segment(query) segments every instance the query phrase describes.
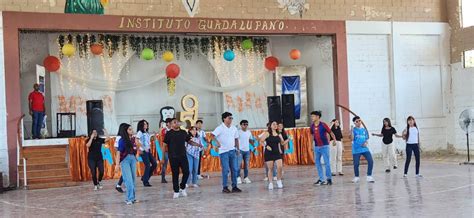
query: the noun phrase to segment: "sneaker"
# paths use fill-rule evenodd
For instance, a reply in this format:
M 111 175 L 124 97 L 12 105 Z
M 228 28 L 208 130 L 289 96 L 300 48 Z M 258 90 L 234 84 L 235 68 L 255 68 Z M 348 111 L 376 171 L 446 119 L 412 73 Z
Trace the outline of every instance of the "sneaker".
M 277 177 L 273 177 L 273 181 L 277 181 L 278 180 Z
M 237 184 L 242 184 L 242 180 L 241 177 L 237 177 Z
M 337 173 L 340 175 L 338 176 L 343 176 L 345 174 L 341 172 Z
M 98 188 L 101 189 L 103 189 L 103 187 L 101 183 L 99 182 L 98 184 Z
M 328 179 L 327 181 L 327 185 L 332 185 L 333 183 L 332 184 L 332 179 Z
M 200 185 L 196 184 L 191 185 L 195 188 L 199 188 L 199 186 Z
M 264 181 L 268 181 L 268 177 L 266 177 L 262 180 Z
M 99 189 L 98 185 L 97 184 L 95 187 L 94 185 L 94 191 L 100 190 Z
M 353 177 L 355 178 L 351 181 L 354 183 L 359 183 L 360 179 L 359 177 Z
M 131 201 L 126 201 L 127 206 L 128 205 L 132 205 L 134 203 Z
M 132 201 L 132 203 L 133 203 L 136 204 L 134 203 L 139 203 L 140 201 L 135 199 L 135 200 Z
M 418 178 L 422 178 L 424 177 L 420 174 L 418 174 L 414 177 Z
M 246 184 L 250 184 L 251 182 L 251 180 L 247 177 L 243 179 L 245 180 L 243 182 Z
M 179 192 L 175 192 L 173 195 L 173 199 L 175 199 L 179 198 L 180 194 Z
M 237 187 L 233 187 L 232 189 L 232 193 L 239 193 L 243 191 Z
M 222 192 L 225 193 L 231 193 L 231 191 L 227 188 L 229 187 L 224 187 L 226 188 L 223 188 Z
M 187 189 L 181 189 L 179 193 L 182 197 L 187 197 L 188 196 L 186 190 Z
M 124 192 L 121 186 L 118 185 L 114 188 L 120 193 L 124 193 Z
M 320 185 L 320 184 L 322 181 L 321 180 L 317 180 L 314 184 L 315 185 Z
M 145 186 L 143 187 L 151 187 L 153 186 L 149 183 L 147 183 L 143 185 Z
M 197 175 L 197 177 L 200 181 L 201 180 L 205 178 L 200 175 Z
M 336 176 L 336 174 L 334 173 L 330 174 L 333 176 Z
M 271 181 L 268 185 L 268 190 L 273 190 L 273 184 Z
M 397 166 L 393 166 L 393 169 L 397 169 L 398 167 Z
M 165 178 L 162 178 L 161 184 L 162 183 L 168 183 Z
M 283 187 L 282 181 L 281 180 L 277 180 L 277 187 L 278 189 L 282 189 Z
M 405 174 L 404 173 L 403 178 L 407 178 L 407 174 Z
M 188 184 L 187 183 L 185 187 L 188 188 Z
M 390 169 L 386 169 L 385 171 L 386 173 L 390 173 L 392 171 Z
M 319 185 L 321 186 L 326 185 L 327 185 L 327 182 L 325 181 L 321 181 Z
M 375 181 L 375 179 L 371 176 L 367 176 L 367 182 L 372 183 L 376 182 Z

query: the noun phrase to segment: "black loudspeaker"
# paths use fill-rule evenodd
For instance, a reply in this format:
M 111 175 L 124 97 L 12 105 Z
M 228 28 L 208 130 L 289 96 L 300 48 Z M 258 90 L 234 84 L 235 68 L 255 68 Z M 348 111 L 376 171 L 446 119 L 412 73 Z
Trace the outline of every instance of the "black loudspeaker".
M 278 121 L 276 122 L 281 122 L 282 119 L 281 118 L 282 115 L 281 110 L 281 103 L 280 96 L 268 96 L 267 98 L 268 112 L 269 118 L 269 122 Z
M 283 124 L 285 128 L 288 127 L 294 127 L 296 126 L 295 119 L 295 105 L 294 94 L 282 94 L 282 112 Z
M 88 134 L 90 134 L 94 128 L 98 133 L 99 135 L 103 135 L 104 123 L 103 104 L 102 100 L 90 100 L 86 102 L 87 112 L 87 122 Z

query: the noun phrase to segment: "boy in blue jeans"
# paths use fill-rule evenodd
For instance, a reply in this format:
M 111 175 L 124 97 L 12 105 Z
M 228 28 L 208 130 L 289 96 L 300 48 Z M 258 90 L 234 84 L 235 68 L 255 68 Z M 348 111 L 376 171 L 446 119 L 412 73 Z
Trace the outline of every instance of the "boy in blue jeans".
M 352 147 L 353 161 L 355 178 L 351 181 L 354 183 L 358 183 L 360 181 L 359 174 L 359 168 L 360 156 L 364 156 L 368 163 L 367 182 L 372 183 L 376 182 L 372 176 L 373 160 L 371 154 L 368 148 L 368 142 L 369 136 L 367 130 L 361 126 L 363 121 L 357 116 L 352 119 L 356 127 L 351 130 Z
M 330 165 L 330 158 L 329 153 L 330 155 L 329 140 L 326 134 L 330 134 L 331 138 L 335 138 L 335 136 L 332 132 L 328 125 L 320 120 L 321 116 L 321 111 L 312 111 L 311 116 L 312 124 L 310 130 L 313 137 L 314 145 L 314 151 L 315 163 L 318 173 L 319 179 L 314 185 L 332 185 L 332 175 Z M 325 166 L 325 170 L 327 181 L 325 179 L 321 163 L 321 155 L 324 159 Z

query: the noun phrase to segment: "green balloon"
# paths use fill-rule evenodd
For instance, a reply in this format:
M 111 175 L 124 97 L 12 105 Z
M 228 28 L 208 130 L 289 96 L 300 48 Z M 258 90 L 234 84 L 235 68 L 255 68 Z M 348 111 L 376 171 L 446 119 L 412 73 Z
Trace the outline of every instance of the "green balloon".
M 150 60 L 154 59 L 154 53 L 152 49 L 148 48 L 144 48 L 141 53 L 141 58 L 144 60 Z
M 253 43 L 251 39 L 247 39 L 243 41 L 242 42 L 242 49 L 247 50 L 251 49 L 253 47 Z

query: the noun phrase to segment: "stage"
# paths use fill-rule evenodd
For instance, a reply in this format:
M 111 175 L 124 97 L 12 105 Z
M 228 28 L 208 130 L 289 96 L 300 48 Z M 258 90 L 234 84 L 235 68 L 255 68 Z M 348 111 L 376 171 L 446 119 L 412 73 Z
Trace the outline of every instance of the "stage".
M 363 176 L 361 184 L 353 184 L 349 181 L 353 178 L 353 169 L 349 166 L 344 167 L 345 176 L 334 178 L 334 186 L 313 186 L 317 170 L 312 166 L 285 166 L 284 189 L 268 191 L 263 180 L 263 169 L 250 169 L 250 177 L 253 183 L 240 185 L 243 192 L 239 194 L 221 194 L 221 173 L 211 173 L 211 179 L 200 180 L 201 188 L 188 188 L 188 198 L 172 199 L 172 183 L 161 184 L 156 176 L 151 179 L 152 187 L 146 188 L 137 182 L 137 198 L 141 202 L 130 206 L 125 205 L 123 195 L 115 191 L 114 186 L 116 180 L 108 180 L 104 182 L 104 189 L 94 192 L 91 182 L 82 182 L 80 186 L 54 189 L 27 191 L 23 190 L 11 191 L 0 195 L 0 210 L 3 216 L 9 217 L 50 216 L 53 211 L 56 216 L 143 216 L 205 217 L 242 216 L 246 217 L 277 216 L 305 216 L 310 217 L 321 216 L 344 217 L 382 217 L 386 216 L 405 217 L 472 217 L 474 206 L 472 202 L 474 174 L 471 166 L 460 166 L 454 163 L 422 161 L 421 171 L 424 179 L 416 179 L 412 168 L 407 179 L 402 178 L 402 169 L 395 170 L 390 174 L 384 173 L 382 161 L 376 161 L 374 170 L 375 184 L 367 184 Z M 361 174 L 366 173 L 366 166 L 361 166 Z

